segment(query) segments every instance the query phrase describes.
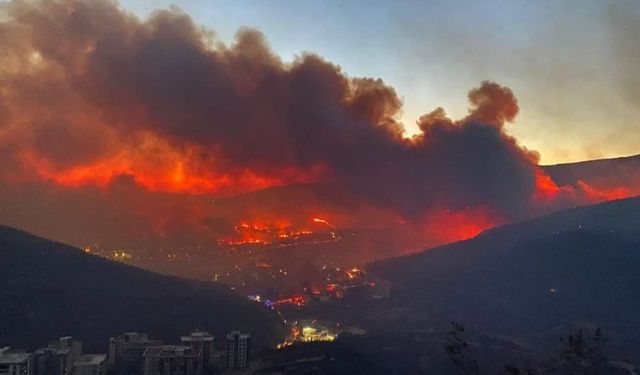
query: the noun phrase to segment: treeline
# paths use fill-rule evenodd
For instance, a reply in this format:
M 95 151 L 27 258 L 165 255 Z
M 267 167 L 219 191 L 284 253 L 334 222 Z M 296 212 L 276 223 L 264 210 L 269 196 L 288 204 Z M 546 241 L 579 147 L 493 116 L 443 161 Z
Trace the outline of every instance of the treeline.
M 563 347 L 552 357 L 540 364 L 527 365 L 505 364 L 501 374 L 508 375 L 566 375 L 604 375 L 624 373 L 621 369 L 610 364 L 607 354 L 607 339 L 602 329 L 598 328 L 593 330 L 581 328 L 566 337 L 560 338 Z M 452 322 L 445 350 L 457 372 L 461 375 L 490 375 L 482 369 L 477 360 L 469 354 L 469 344 L 465 338 L 465 329 L 463 324 L 456 322 Z

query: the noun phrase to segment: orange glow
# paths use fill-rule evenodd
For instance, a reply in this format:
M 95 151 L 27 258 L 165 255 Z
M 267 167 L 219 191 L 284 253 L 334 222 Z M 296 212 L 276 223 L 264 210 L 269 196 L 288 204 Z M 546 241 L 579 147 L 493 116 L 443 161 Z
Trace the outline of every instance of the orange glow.
M 340 284 L 332 283 L 328 283 L 330 284 L 326 284 L 326 291 L 329 293 L 333 293 L 338 289 L 339 285 Z
M 316 182 L 327 173 L 326 168 L 320 165 L 304 170 L 293 167 L 278 168 L 278 175 L 260 173 L 247 168 L 236 168 L 231 171 L 216 171 L 215 163 L 208 159 L 202 161 L 203 155 L 208 155 L 203 149 L 196 146 L 183 147 L 179 149 L 152 134 L 144 134 L 136 147 L 125 147 L 101 159 L 84 164 L 78 164 L 63 168 L 57 166 L 45 157 L 33 151 L 24 151 L 21 156 L 23 162 L 27 169 L 35 171 L 36 178 L 52 181 L 61 186 L 75 188 L 86 186 L 95 186 L 106 189 L 113 181 L 122 176 L 129 176 L 140 186 L 146 190 L 154 192 L 168 192 L 198 194 L 220 193 L 235 194 L 289 183 Z
M 32 178 L 47 180 L 64 187 L 75 188 L 86 186 L 94 186 L 106 189 L 122 176 L 128 176 L 139 186 L 147 191 L 198 194 L 234 194 L 294 182 L 316 182 L 329 175 L 323 165 L 306 170 L 292 168 L 280 168 L 277 175 L 260 174 L 250 169 L 240 168 L 231 172 L 216 169 L 216 163 L 209 158 L 202 159 L 203 149 L 193 146 L 176 147 L 152 134 L 142 134 L 135 147 L 123 148 L 97 160 L 61 168 L 35 151 L 24 151 L 20 156 L 27 170 L 34 171 Z M 238 222 L 231 234 L 216 239 L 220 246 L 261 245 L 281 244 L 323 232 L 357 222 L 356 216 L 349 213 L 339 214 L 322 206 L 314 207 L 300 207 L 301 213 L 294 214 L 290 211 L 266 214 L 269 219 L 254 219 L 256 212 L 247 211 L 245 216 L 253 219 Z M 423 214 L 423 220 L 418 224 L 420 237 L 429 241 L 429 245 L 446 243 L 470 238 L 491 227 L 503 224 L 507 221 L 489 207 L 458 210 L 438 209 Z M 599 188 L 579 180 L 575 186 L 558 186 L 541 168 L 535 167 L 535 188 L 531 203 L 543 207 L 553 207 L 560 198 L 575 202 L 592 203 L 632 196 L 630 189 L 621 187 Z M 373 220 L 368 214 L 365 219 L 383 225 L 387 222 L 388 217 Z M 204 217 L 206 213 L 197 213 L 190 216 Z M 404 218 L 398 218 L 395 222 L 406 222 Z M 193 225 L 198 225 L 194 218 Z M 157 231 L 165 233 L 165 229 Z M 396 214 L 387 212 L 391 216 Z
M 356 267 L 353 268 L 345 271 L 346 274 L 349 280 L 353 280 L 358 278 L 362 276 L 364 272 L 364 271 Z
M 597 188 L 583 181 L 577 181 L 576 186 L 564 186 L 560 187 L 539 168 L 536 171 L 536 190 L 533 199 L 535 203 L 548 203 L 556 199 L 562 195 L 569 197 L 576 201 L 584 201 L 584 203 L 596 203 L 611 200 L 627 198 L 633 195 L 632 191 L 625 187 L 612 187 L 604 189 Z M 579 197 L 583 199 L 576 199 Z
M 621 199 L 630 197 L 634 194 L 627 188 L 623 187 L 617 187 L 609 189 L 598 189 L 590 185 L 583 181 L 578 181 L 577 184 L 588 200 L 592 202 L 597 202 L 611 200 Z
M 541 168 L 536 168 L 536 188 L 533 199 L 536 202 L 547 202 L 552 200 L 556 198 L 558 194 L 562 192 L 562 190 Z
M 303 224 L 296 224 L 293 219 L 280 218 L 282 219 L 269 219 L 250 221 L 243 221 L 234 226 L 234 233 L 218 239 L 218 244 L 222 246 L 263 245 L 293 243 L 297 240 L 302 238 L 306 238 L 317 233 L 331 233 L 331 241 L 336 241 L 341 238 L 333 232 L 327 232 L 329 229 L 315 231 L 310 229 Z M 327 220 L 315 217 L 310 222 L 322 224 L 330 228 L 336 227 Z M 317 239 L 317 241 L 322 241 L 322 239 Z
M 293 296 L 281 298 L 273 302 L 274 307 L 275 306 L 284 305 L 293 305 L 299 307 L 305 306 L 306 302 L 304 296 L 300 295 L 295 295 Z
M 322 244 L 322 253 L 346 258 L 349 252 L 371 259 L 467 238 L 514 218 L 524 219 L 557 209 L 630 196 L 630 190 L 592 181 L 588 176 L 568 186 L 560 186 L 537 165 L 538 155 L 522 146 L 505 128 L 516 119 L 519 109 L 517 98 L 510 88 L 486 80 L 468 92 L 469 110 L 462 119 L 453 119 L 440 107 L 415 120 L 416 135 L 404 137 L 403 100 L 383 79 L 349 76 L 339 66 L 315 54 L 305 54 L 288 62 L 276 54 L 258 31 L 239 30 L 236 42 L 225 44 L 183 12 L 159 11 L 145 20 L 136 19 L 112 2 L 80 1 L 44 1 L 2 7 L 0 53 L 0 184 L 8 181 L 16 184 L 6 189 L 22 201 L 3 207 L 2 220 L 50 233 L 83 244 L 121 242 L 129 248 L 172 248 L 252 245 L 278 247 Z M 640 182 L 626 184 L 636 194 Z M 23 193 L 21 185 L 40 185 Z M 46 215 L 35 207 L 45 201 Z M 112 46 L 121 44 L 126 48 L 114 52 Z M 189 56 L 171 56 L 185 50 Z M 355 270 L 347 275 L 358 280 Z M 55 225 L 43 224 L 52 217 Z
M 487 208 L 470 208 L 465 210 L 455 211 L 445 209 L 437 211 L 433 211 L 424 219 L 423 224 L 427 237 L 432 239 L 440 243 L 445 243 L 472 238 L 487 229 L 503 224 L 505 221 Z
M 253 222 L 255 223 L 241 222 L 234 227 L 235 235 L 232 237 L 220 238 L 217 243 L 224 246 L 232 246 L 256 244 L 266 245 L 271 244 L 279 240 L 295 239 L 315 233 L 307 228 L 297 228 L 293 226 L 289 220 L 281 220 L 277 222 Z
M 315 217 L 311 220 L 316 223 L 321 223 L 326 225 L 332 228 L 335 228 L 335 226 L 330 223 L 325 219 Z

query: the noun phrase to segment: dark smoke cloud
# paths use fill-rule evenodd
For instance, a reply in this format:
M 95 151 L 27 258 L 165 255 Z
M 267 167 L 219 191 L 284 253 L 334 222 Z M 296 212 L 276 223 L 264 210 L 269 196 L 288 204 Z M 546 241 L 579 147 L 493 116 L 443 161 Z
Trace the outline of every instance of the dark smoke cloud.
M 176 8 L 158 11 L 144 22 L 124 11 L 113 1 L 49 0 L 43 1 L 15 1 L 1 5 L 6 17 L 0 24 L 1 78 L 0 105 L 0 152 L 13 152 L 13 172 L 25 166 L 19 160 L 44 160 L 53 172 L 122 155 L 137 157 L 131 168 L 163 169 L 161 151 L 167 148 L 188 158 L 199 172 L 235 177 L 245 172 L 264 177 L 278 176 L 281 183 L 300 182 L 307 171 L 314 170 L 313 182 L 322 181 L 368 199 L 372 204 L 415 218 L 435 209 L 449 208 L 456 210 L 488 206 L 501 217 L 510 220 L 529 214 L 536 187 L 537 154 L 523 148 L 504 131 L 504 124 L 515 120 L 519 104 L 510 89 L 488 81 L 469 92 L 470 112 L 463 120 L 450 120 L 440 108 L 420 118 L 419 125 L 423 133 L 411 139 L 403 138 L 403 127 L 397 120 L 403 104 L 394 90 L 377 79 L 348 77 L 339 67 L 315 55 L 306 54 L 287 64 L 271 51 L 262 34 L 252 29 L 239 30 L 234 43 L 228 47 L 216 40 L 212 33 L 194 24 L 190 17 Z M 162 141 L 163 146 L 148 147 L 149 138 Z M 143 161 L 153 160 L 150 167 Z

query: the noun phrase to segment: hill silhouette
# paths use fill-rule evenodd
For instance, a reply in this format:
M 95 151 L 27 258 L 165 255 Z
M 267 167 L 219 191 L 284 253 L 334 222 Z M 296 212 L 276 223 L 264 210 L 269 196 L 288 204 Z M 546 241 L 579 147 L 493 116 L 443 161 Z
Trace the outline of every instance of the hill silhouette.
M 34 348 L 62 335 L 72 335 L 84 340 L 86 349 L 106 351 L 109 337 L 127 331 L 141 331 L 167 342 L 177 342 L 180 336 L 196 328 L 209 330 L 218 337 L 235 328 L 252 333 L 256 348 L 274 345 L 281 336 L 281 324 L 275 316 L 260 306 L 249 302 L 228 290 L 226 286 L 165 276 L 93 256 L 75 248 L 48 240 L 8 227 L 0 226 L 0 344 L 29 348 Z M 221 339 L 217 339 L 217 344 L 221 345 Z
M 535 219 L 490 230 L 472 239 L 444 246 L 414 255 L 377 262 L 370 267 L 373 272 L 392 281 L 394 285 L 393 295 L 388 304 L 393 309 L 384 314 L 386 325 L 393 326 L 395 320 L 404 327 L 441 330 L 450 321 L 461 321 L 479 331 L 534 341 L 556 338 L 577 325 L 603 328 L 612 338 L 612 345 L 627 350 L 636 349 L 640 335 L 640 275 L 640 197 L 558 212 Z

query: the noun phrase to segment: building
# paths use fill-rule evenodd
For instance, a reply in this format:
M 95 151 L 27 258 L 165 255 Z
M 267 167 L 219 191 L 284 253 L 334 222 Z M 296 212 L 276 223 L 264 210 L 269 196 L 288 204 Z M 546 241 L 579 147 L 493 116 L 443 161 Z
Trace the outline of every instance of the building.
M 9 347 L 0 348 L 0 375 L 32 375 L 32 355 L 25 352 L 12 352 Z
M 146 349 L 153 346 L 161 346 L 163 343 L 159 340 L 150 340 L 146 333 L 130 332 L 110 338 L 109 347 L 108 363 L 113 369 L 115 374 L 124 375 L 139 375 L 143 373 L 143 355 Z
M 306 326 L 302 327 L 301 333 L 300 340 L 304 342 L 327 341 L 335 341 L 336 335 L 328 330 L 327 328 L 319 325 L 315 326 Z
M 60 349 L 48 347 L 36 350 L 34 354 L 34 370 L 33 375 L 71 375 L 72 367 L 72 354 L 70 349 Z
M 77 340 L 70 336 L 64 336 L 66 337 L 61 337 L 57 340 L 52 342 L 48 345 L 49 348 L 53 348 L 61 350 L 69 350 L 69 360 L 72 365 L 82 354 L 83 343 L 79 340 Z
M 73 364 L 73 368 L 72 375 L 107 375 L 107 354 L 87 354 L 79 356 Z
M 226 335 L 227 345 L 227 364 L 229 369 L 241 369 L 249 367 L 250 334 L 242 333 L 238 331 L 233 331 Z
M 216 373 L 221 370 L 227 367 L 227 363 L 226 350 L 219 351 L 214 351 L 211 361 L 211 366 L 209 369 L 205 368 L 205 373 Z
M 189 347 L 200 352 L 203 366 L 205 370 L 211 370 L 218 366 L 217 362 L 216 353 L 214 349 L 214 343 L 215 337 L 207 332 L 203 331 L 195 331 L 189 336 L 185 336 L 181 337 L 181 342 L 183 346 Z
M 203 370 L 202 355 L 201 351 L 187 346 L 169 345 L 165 345 L 147 348 L 143 355 L 144 359 L 144 375 L 203 375 Z

